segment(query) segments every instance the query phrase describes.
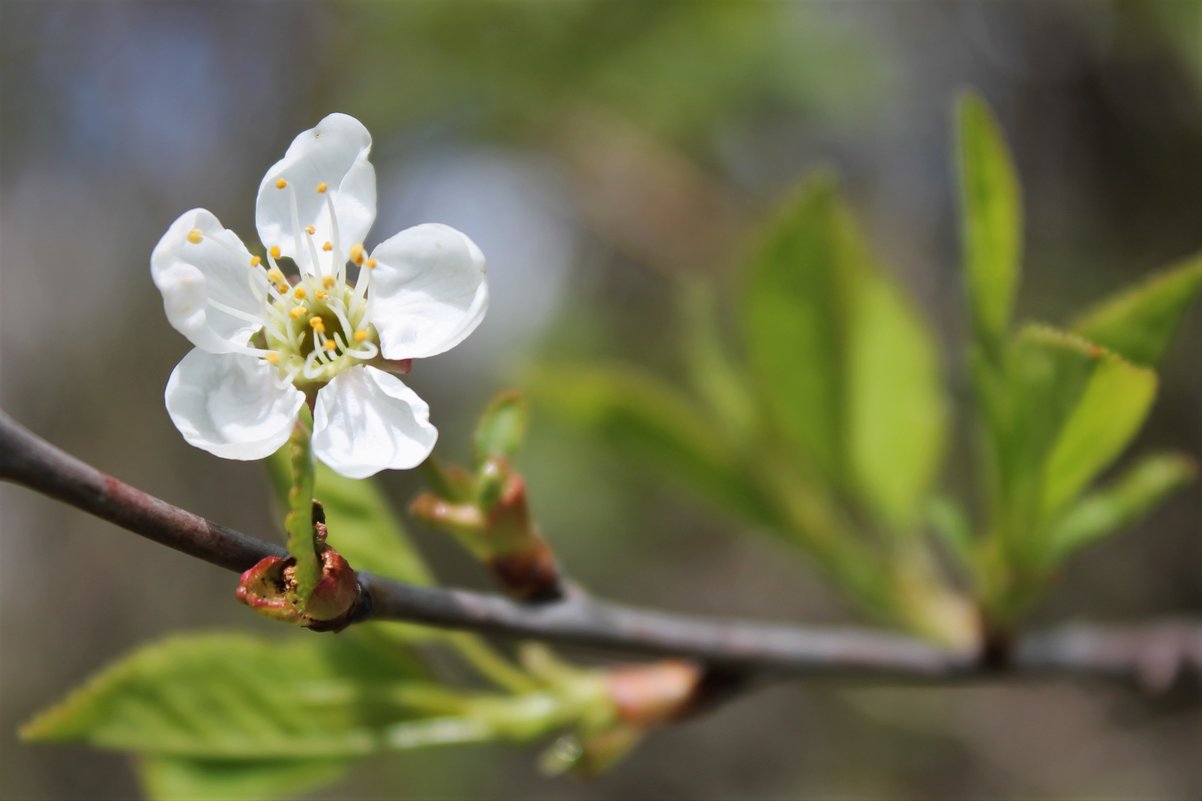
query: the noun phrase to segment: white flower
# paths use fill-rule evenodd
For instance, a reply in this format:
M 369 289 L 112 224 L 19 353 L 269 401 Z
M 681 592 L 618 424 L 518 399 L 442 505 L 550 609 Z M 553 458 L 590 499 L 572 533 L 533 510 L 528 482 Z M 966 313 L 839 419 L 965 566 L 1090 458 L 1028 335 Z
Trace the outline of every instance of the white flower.
M 466 338 L 482 320 L 489 300 L 484 256 L 467 236 L 447 226 L 427 223 L 399 232 L 367 254 L 362 243 L 376 213 L 375 173 L 368 159 L 371 137 L 359 120 L 334 113 L 295 139 L 282 159 L 269 169 L 259 188 L 255 219 L 266 257 L 253 256 L 237 236 L 203 208 L 186 212 L 170 226 L 151 256 L 151 272 L 171 324 L 196 346 L 174 369 L 164 396 L 171 419 L 189 443 L 224 458 L 248 460 L 266 457 L 285 443 L 303 403 L 314 404 L 313 448 L 317 457 L 341 474 L 358 479 L 385 469 L 411 469 L 428 457 L 437 437 L 426 403 L 393 374 L 374 367 L 443 353 Z M 289 281 L 277 260 L 288 257 L 300 273 Z M 349 279 L 348 263 L 357 267 L 357 281 Z

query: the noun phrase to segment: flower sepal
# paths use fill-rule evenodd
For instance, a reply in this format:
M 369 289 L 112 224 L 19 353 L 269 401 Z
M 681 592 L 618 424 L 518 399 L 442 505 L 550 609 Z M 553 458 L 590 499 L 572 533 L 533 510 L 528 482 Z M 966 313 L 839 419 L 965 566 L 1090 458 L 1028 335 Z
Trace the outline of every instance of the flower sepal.
M 364 616 L 370 609 L 370 597 L 362 588 L 355 572 L 342 556 L 332 548 L 323 544 L 320 552 L 321 576 L 311 595 L 306 600 L 297 591 L 295 576 L 295 560 L 291 557 L 266 557 L 242 574 L 236 593 L 238 600 L 266 617 L 320 631 L 339 631 Z

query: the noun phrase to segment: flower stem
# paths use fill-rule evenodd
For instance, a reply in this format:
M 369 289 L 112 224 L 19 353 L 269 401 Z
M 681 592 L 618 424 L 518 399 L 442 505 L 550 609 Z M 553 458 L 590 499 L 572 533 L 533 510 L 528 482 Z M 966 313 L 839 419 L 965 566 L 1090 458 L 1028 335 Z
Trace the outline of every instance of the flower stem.
M 321 566 L 317 553 L 312 515 L 315 474 L 314 458 L 311 446 L 312 418 L 307 407 L 302 407 L 288 444 L 292 478 L 292 484 L 288 494 L 288 512 L 285 518 L 285 527 L 288 534 L 287 550 L 295 560 L 295 573 L 296 591 L 302 606 L 313 591 L 320 577 Z

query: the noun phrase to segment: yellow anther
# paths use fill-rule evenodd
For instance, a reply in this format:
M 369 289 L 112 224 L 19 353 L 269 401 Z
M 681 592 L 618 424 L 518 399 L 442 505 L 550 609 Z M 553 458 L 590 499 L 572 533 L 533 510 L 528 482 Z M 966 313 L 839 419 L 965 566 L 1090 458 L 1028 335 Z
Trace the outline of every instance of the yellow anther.
M 323 331 L 324 333 L 324 322 L 320 316 L 312 316 L 309 321 L 310 326 L 316 330 Z
M 312 235 L 315 233 L 315 226 L 310 225 L 305 227 L 304 231 L 305 230 L 307 234 Z
M 269 253 L 272 259 L 279 259 L 281 256 L 281 250 L 278 245 L 274 245 L 269 248 Z
M 251 266 L 256 267 L 260 265 L 262 261 L 261 257 L 257 256 L 252 256 L 250 263 Z
M 362 265 L 364 258 L 364 247 L 362 243 L 354 243 L 350 250 L 350 260 L 357 265 Z
M 287 284 L 277 284 L 276 286 L 277 292 L 281 295 L 287 295 L 289 287 Z
M 366 260 L 365 265 L 367 267 L 370 269 L 374 269 L 377 265 L 377 260 L 374 258 L 370 258 Z
M 328 297 L 328 293 L 324 290 L 319 290 L 315 292 L 315 299 L 325 301 Z
M 368 337 L 368 333 L 364 330 L 354 332 L 353 338 L 355 342 L 361 342 L 365 341 Z
M 333 351 L 337 349 L 336 343 L 332 340 L 327 339 L 323 346 L 325 350 L 329 351 Z
M 323 181 L 317 185 L 316 190 L 319 193 L 324 193 L 327 191 L 328 187 L 327 183 Z
M 293 292 L 294 296 L 298 299 L 304 299 L 307 293 L 303 286 L 297 286 Z
M 203 238 L 202 232 L 198 228 L 193 228 L 187 233 L 186 237 L 187 241 L 193 244 L 199 244 Z
M 323 251 L 328 252 L 332 250 L 333 246 L 331 242 L 327 241 L 323 243 L 322 248 Z
M 266 361 L 271 364 L 274 365 L 278 364 L 280 360 L 280 355 L 276 352 L 273 351 L 268 353 L 265 357 Z
M 322 282 L 324 288 L 329 289 L 333 288 L 336 283 L 335 277 L 327 275 L 323 277 Z
M 271 268 L 267 273 L 268 280 L 277 284 L 285 284 L 286 280 L 282 271 L 277 268 Z
M 276 189 L 284 189 L 287 185 L 287 181 L 283 178 L 279 178 L 275 183 Z
M 308 310 L 304 306 L 298 305 L 289 310 L 289 315 L 293 320 L 297 320 L 306 314 Z

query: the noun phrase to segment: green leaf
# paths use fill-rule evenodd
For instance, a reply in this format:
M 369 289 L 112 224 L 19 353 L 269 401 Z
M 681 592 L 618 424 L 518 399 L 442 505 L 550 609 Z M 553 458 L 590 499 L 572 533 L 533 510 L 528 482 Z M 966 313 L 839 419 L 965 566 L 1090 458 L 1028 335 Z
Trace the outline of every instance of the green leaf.
M 824 474 L 837 481 L 845 477 L 843 440 L 845 429 L 842 369 L 847 347 L 844 323 L 864 268 L 854 250 L 848 220 L 839 203 L 834 179 L 824 175 L 811 179 L 770 225 L 750 263 L 743 299 L 743 325 L 752 368 L 772 415 L 787 435 Z
M 1166 270 L 1138 285 L 1124 290 L 1106 299 L 1085 313 L 1071 325 L 1073 330 L 1090 340 L 1117 352 L 1133 362 L 1153 366 L 1160 360 L 1194 298 L 1202 287 L 1202 256 L 1195 257 Z
M 1196 472 L 1196 466 L 1192 459 L 1178 454 L 1160 453 L 1144 457 L 1110 484 L 1084 496 L 1060 518 L 1052 531 L 1050 560 L 1059 561 L 1079 549 L 1137 521 L 1155 508 L 1169 495 L 1192 481 Z
M 913 527 L 921 515 L 922 502 L 938 466 L 944 441 L 946 409 L 939 383 L 938 352 L 923 321 L 879 270 L 831 180 L 819 178 L 810 182 L 770 229 L 751 265 L 744 300 L 744 323 L 752 364 L 773 416 L 804 454 L 839 487 L 856 494 L 889 528 L 904 530 Z
M 720 427 L 701 416 L 695 408 L 668 386 L 652 376 L 624 366 L 561 366 L 533 373 L 530 378 L 531 393 L 559 417 L 636 462 L 658 470 L 704 498 L 759 522 L 773 521 L 769 503 L 759 491 L 740 451 L 728 441 Z
M 477 467 L 491 456 L 501 456 L 512 460 L 525 438 L 527 428 L 528 408 L 525 400 L 520 392 L 510 390 L 499 394 L 490 403 L 483 414 L 476 428 L 474 442 L 474 457 Z
M 445 717 L 459 702 L 458 697 L 399 671 L 349 638 L 312 638 L 272 641 L 234 634 L 205 634 L 171 638 L 140 649 L 104 671 L 56 705 L 38 715 L 20 731 L 24 740 L 77 741 L 104 748 L 208 760 L 266 762 L 285 760 L 334 760 L 447 741 L 478 740 L 488 735 L 470 720 Z
M 962 212 L 962 238 L 967 287 L 974 326 L 988 353 L 995 354 L 1008 327 L 1020 276 L 1022 213 L 1019 187 L 1011 157 L 996 121 L 983 98 L 969 91 L 961 96 L 957 105 L 958 157 Z
M 344 760 L 278 761 L 247 761 L 196 759 L 166 756 L 149 756 L 138 760 L 138 775 L 146 795 L 154 801 L 271 801 L 294 798 L 303 793 L 334 781 L 348 770 L 351 763 Z
M 756 421 L 755 400 L 749 390 L 747 378 L 742 368 L 732 357 L 720 331 L 714 287 L 700 279 L 679 285 L 678 297 L 683 330 L 682 353 L 693 389 L 706 403 L 709 409 L 738 437 L 750 436 Z
M 861 496 L 891 528 L 903 531 L 914 528 L 922 512 L 922 504 L 941 461 L 946 428 L 946 405 L 940 385 L 940 368 L 936 348 L 923 322 L 887 279 L 877 276 L 861 283 L 847 368 L 849 460 Z
M 1000 484 L 1000 502 L 1012 536 L 1019 536 L 1044 548 L 1043 528 L 1122 452 L 1145 419 L 1156 390 L 1155 374 L 1081 338 L 1043 326 L 1029 326 L 1021 332 L 1010 355 L 1005 396 L 998 400 L 999 420 L 993 434 Z

